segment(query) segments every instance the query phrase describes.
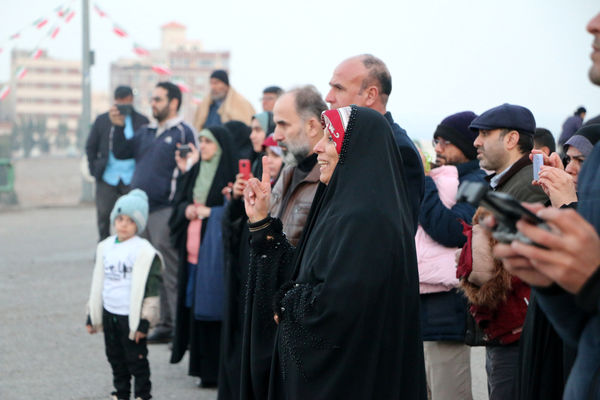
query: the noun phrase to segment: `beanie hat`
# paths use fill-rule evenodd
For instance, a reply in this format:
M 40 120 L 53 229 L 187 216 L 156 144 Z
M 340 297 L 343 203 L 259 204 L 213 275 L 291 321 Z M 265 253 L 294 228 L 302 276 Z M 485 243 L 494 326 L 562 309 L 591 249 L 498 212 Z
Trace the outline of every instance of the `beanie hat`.
M 219 69 L 220 70 L 216 70 L 211 73 L 210 78 L 214 78 L 219 80 L 225 83 L 225 84 L 229 86 L 229 81 L 227 72 L 225 70 Z
M 470 160 L 474 160 L 477 155 L 477 151 L 473 144 L 473 143 L 477 136 L 477 133 L 469 129 L 469 125 L 477 116 L 473 111 L 464 111 L 448 116 L 439 124 L 434 133 L 434 139 L 440 137 L 447 140 L 461 150 L 464 155 Z
M 138 234 L 144 231 L 148 218 L 149 207 L 148 202 L 148 198 L 145 192 L 139 189 L 135 189 L 127 194 L 122 196 L 117 200 L 113 209 L 110 215 L 111 225 L 114 225 L 116 217 L 120 215 L 125 215 L 131 218 L 137 224 L 137 232 Z
M 591 153 L 595 145 L 600 139 L 600 124 L 591 124 L 583 127 L 576 131 L 574 135 L 564 144 L 565 152 L 569 146 L 573 146 L 582 153 L 583 157 L 588 157 Z

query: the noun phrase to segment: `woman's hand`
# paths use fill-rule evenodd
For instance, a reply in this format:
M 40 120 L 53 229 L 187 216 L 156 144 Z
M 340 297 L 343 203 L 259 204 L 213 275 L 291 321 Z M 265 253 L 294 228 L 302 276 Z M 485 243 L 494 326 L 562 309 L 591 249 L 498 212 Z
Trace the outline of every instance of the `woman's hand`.
M 537 181 L 549 198 L 553 207 L 559 208 L 563 205 L 578 201 L 575 184 L 571 175 L 561 169 L 547 166 L 542 166 L 539 173 L 539 179 Z
M 210 216 L 211 212 L 211 208 L 200 204 L 201 205 L 196 205 L 196 211 L 198 218 L 203 219 L 207 218 Z
M 240 199 L 244 194 L 243 195 L 244 190 L 247 186 L 248 180 L 247 180 L 243 178 L 243 174 L 240 173 L 236 175 L 236 180 L 232 187 L 233 191 L 232 195 L 234 200 L 235 199 Z M 252 174 L 250 178 L 253 178 Z
M 193 220 L 198 218 L 198 214 L 196 209 L 196 205 L 192 204 L 190 204 L 186 207 L 185 212 L 185 217 L 189 220 Z
M 188 143 L 190 149 L 186 156 L 187 157 L 181 157 L 180 151 L 178 150 L 175 151 L 175 159 L 177 166 L 182 173 L 187 172 L 189 168 L 199 161 L 200 157 L 200 154 L 198 150 L 192 142 Z M 179 148 L 181 144 L 178 143 L 177 146 Z
M 260 181 L 254 177 L 247 181 L 247 185 L 243 192 L 245 205 L 246 213 L 250 222 L 256 222 L 261 220 L 267 218 L 270 205 L 271 189 L 270 178 L 267 166 L 267 157 L 263 156 L 262 161 L 263 169 L 262 180 Z

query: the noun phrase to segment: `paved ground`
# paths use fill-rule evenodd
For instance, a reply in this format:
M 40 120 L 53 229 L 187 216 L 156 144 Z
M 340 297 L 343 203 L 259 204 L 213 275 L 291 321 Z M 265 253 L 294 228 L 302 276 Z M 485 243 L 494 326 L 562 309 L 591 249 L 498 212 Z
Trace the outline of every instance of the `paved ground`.
M 78 205 L 81 194 L 81 179 L 79 173 L 79 161 L 75 159 L 36 159 L 16 162 L 17 181 L 16 185 L 20 206 L 0 206 L 0 313 L 0 400 L 58 399 L 88 400 L 107 399 L 112 387 L 110 369 L 103 352 L 103 338 L 99 335 L 89 336 L 84 329 L 85 305 L 89 289 L 96 238 L 94 207 Z M 149 352 L 153 385 L 153 394 L 156 399 L 216 399 L 216 391 L 198 389 L 193 378 L 187 376 L 187 358 L 177 365 L 168 364 L 169 352 L 166 345 L 150 345 Z M 475 400 L 487 400 L 485 374 L 482 348 L 475 348 L 472 354 L 473 393 Z

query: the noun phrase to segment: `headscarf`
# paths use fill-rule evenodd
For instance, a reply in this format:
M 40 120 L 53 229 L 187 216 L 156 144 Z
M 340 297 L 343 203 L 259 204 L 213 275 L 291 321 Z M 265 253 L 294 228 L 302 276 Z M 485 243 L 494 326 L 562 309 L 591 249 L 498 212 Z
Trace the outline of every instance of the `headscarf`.
M 221 158 L 222 150 L 216 138 L 209 129 L 202 129 L 198 135 L 199 138 L 204 137 L 217 145 L 217 149 L 213 157 L 209 160 L 200 160 L 201 166 L 198 176 L 196 179 L 193 190 L 193 197 L 194 201 L 200 204 L 205 204 Z
M 275 127 L 275 125 L 273 119 L 273 113 L 269 111 L 263 111 L 265 112 L 258 113 L 253 116 L 253 119 L 257 119 L 266 136 L 267 136 L 274 131 Z
M 389 124 L 381 114 L 371 109 L 352 106 L 336 113 L 341 117 L 337 123 L 331 112 L 324 112 L 341 139 L 339 160 L 328 184 L 319 186 L 303 239 L 297 251 L 295 281 L 282 299 L 283 316 L 279 326 L 277 354 L 285 379 L 278 377 L 286 392 L 293 392 L 300 398 L 425 398 L 425 382 L 422 343 L 419 324 L 419 296 L 417 264 L 411 215 L 406 210 L 410 207 L 403 177 L 404 167 Z M 365 376 L 364 371 L 378 371 Z
M 600 124 L 591 124 L 583 127 L 576 131 L 574 135 L 565 143 L 565 152 L 568 146 L 573 146 L 582 153 L 583 156 L 587 158 L 591 153 L 593 149 L 595 144 L 600 140 Z
M 254 155 L 254 152 L 250 138 L 251 128 L 247 125 L 240 121 L 233 120 L 225 123 L 224 126 L 231 134 L 232 142 L 234 149 L 234 157 L 236 161 L 240 159 L 252 159 Z

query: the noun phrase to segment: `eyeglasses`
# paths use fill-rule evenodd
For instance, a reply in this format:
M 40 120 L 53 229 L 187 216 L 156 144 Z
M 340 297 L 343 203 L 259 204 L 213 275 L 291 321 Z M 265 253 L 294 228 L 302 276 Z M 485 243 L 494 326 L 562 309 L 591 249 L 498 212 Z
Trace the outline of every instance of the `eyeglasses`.
M 435 147 L 439 144 L 441 148 L 445 148 L 448 145 L 452 144 L 451 142 L 442 138 L 438 137 L 433 139 L 432 142 L 433 147 Z

